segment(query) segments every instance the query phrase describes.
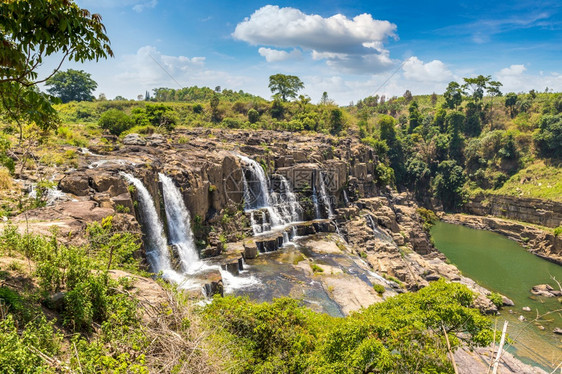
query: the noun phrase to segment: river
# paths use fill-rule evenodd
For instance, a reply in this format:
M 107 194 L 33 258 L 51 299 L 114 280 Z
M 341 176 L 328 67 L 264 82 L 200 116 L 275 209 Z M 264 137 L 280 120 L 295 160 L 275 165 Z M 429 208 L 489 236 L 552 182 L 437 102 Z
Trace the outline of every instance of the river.
M 534 285 L 548 283 L 557 288 L 556 283 L 551 279 L 552 275 L 562 282 L 562 267 L 542 259 L 528 252 L 516 242 L 495 233 L 441 222 L 433 226 L 431 233 L 435 245 L 463 274 L 490 290 L 501 293 L 514 301 L 515 306 L 503 308 L 497 319 L 497 325 L 500 330 L 504 320 L 508 320 L 510 325 L 508 330 L 509 336 L 513 341 L 508 350 L 524 362 L 541 366 L 550 373 L 562 360 L 562 337 L 552 332 L 555 327 L 562 327 L 562 312 L 552 313 L 536 322 L 528 322 L 535 319 L 537 315 L 562 308 L 561 302 L 556 298 L 536 297 L 529 291 Z M 517 319 L 522 315 L 528 320 L 523 323 Z M 526 306 L 531 307 L 531 312 L 521 311 Z M 543 326 L 545 330 L 540 330 L 538 326 Z

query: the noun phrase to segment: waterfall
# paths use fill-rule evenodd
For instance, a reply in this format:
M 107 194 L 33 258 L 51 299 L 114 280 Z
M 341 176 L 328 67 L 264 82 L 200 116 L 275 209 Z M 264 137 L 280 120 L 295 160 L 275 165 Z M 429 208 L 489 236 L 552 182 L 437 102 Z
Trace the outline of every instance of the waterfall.
M 369 226 L 370 226 L 373 231 L 373 235 L 376 240 L 380 240 L 389 242 L 394 244 L 393 238 L 388 235 L 388 234 L 384 232 L 379 229 L 374 221 L 372 216 L 370 214 L 366 214 L 365 216 Z
M 140 207 L 139 212 L 142 218 L 146 235 L 146 239 L 145 243 L 147 248 L 146 252 L 147 258 L 153 272 L 157 273 L 161 271 L 168 272 L 172 271 L 167 244 L 164 233 L 163 226 L 160 220 L 155 207 L 154 200 L 142 182 L 130 174 L 122 172 L 120 174 L 130 183 L 135 187 L 138 193 Z
M 238 154 L 244 165 L 251 178 L 247 178 L 246 173 L 242 173 L 243 175 L 245 210 L 250 213 L 250 218 L 254 235 L 269 231 L 274 228 L 284 226 L 299 220 L 302 214 L 302 208 L 293 192 L 287 179 L 283 176 L 279 176 L 280 183 L 279 192 L 271 191 L 269 180 L 260 164 L 249 158 Z M 261 229 L 255 221 L 253 213 L 257 209 L 263 209 L 262 216 Z
M 316 187 L 314 182 L 313 184 L 313 189 L 312 200 L 314 207 L 315 213 L 315 217 L 316 219 L 320 219 L 322 218 L 320 213 L 318 197 L 316 190 Z
M 320 172 L 320 176 L 319 180 L 320 186 L 320 199 L 324 205 L 326 212 L 327 210 L 328 218 L 331 219 L 335 216 L 334 215 L 330 199 L 330 197 L 328 196 L 324 180 L 324 176 L 322 172 Z
M 284 176 L 280 176 L 281 182 L 281 195 L 284 200 L 283 200 L 288 206 L 290 211 L 291 217 L 291 222 L 296 222 L 301 220 L 303 209 L 298 200 L 296 196 L 292 190 L 290 185 L 288 181 Z
M 178 249 L 178 253 L 181 263 L 181 268 L 184 273 L 190 273 L 200 266 L 199 256 L 196 248 L 191 228 L 189 211 L 187 209 L 180 191 L 171 178 L 159 172 L 159 178 L 162 183 L 163 196 L 169 234 L 169 242 Z
M 266 208 L 270 206 L 270 199 L 268 185 L 268 180 L 261 165 L 255 161 L 247 157 L 241 155 L 237 155 L 249 169 L 247 169 L 253 177 L 249 182 L 244 173 L 243 172 L 244 188 L 244 197 L 246 210 L 249 210 L 261 208 Z
M 344 189 L 343 192 L 344 202 L 346 207 L 349 206 L 350 202 L 348 197 L 346 189 Z

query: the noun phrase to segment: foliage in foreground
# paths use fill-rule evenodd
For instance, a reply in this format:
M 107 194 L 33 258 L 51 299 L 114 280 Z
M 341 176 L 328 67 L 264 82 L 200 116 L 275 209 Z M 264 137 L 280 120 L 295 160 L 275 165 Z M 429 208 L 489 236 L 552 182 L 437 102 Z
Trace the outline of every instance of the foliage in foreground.
M 447 358 L 447 350 L 443 329 L 446 330 L 453 349 L 458 348 L 462 342 L 475 346 L 489 345 L 493 336 L 490 321 L 475 309 L 470 308 L 474 296 L 465 286 L 438 281 L 416 293 L 402 294 L 358 312 L 346 318 L 338 318 L 316 313 L 307 308 L 299 306 L 298 301 L 288 298 L 278 299 L 271 303 L 255 304 L 246 299 L 233 297 L 217 298 L 204 310 L 211 326 L 220 326 L 219 332 L 226 341 L 230 341 L 233 352 L 238 362 L 229 364 L 237 373 L 373 373 L 377 372 L 394 373 L 420 372 L 427 373 L 452 373 L 453 369 Z

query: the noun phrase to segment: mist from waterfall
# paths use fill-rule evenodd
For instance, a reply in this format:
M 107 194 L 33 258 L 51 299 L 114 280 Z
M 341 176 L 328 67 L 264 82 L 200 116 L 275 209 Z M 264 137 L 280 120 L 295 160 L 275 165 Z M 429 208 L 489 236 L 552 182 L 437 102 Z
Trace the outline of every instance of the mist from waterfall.
M 169 241 L 177 250 L 181 265 L 182 272 L 187 273 L 191 273 L 201 267 L 200 261 L 191 229 L 190 214 L 185 205 L 183 197 L 179 189 L 171 178 L 159 172 L 159 179 L 162 184 L 162 189 L 169 236 Z

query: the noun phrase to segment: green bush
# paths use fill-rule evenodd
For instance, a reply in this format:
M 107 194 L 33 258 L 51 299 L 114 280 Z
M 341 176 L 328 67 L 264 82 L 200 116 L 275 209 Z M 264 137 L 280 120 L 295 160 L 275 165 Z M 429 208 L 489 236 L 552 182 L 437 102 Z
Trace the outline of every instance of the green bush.
M 558 226 L 558 227 L 554 229 L 554 235 L 557 236 L 561 235 L 562 233 L 562 226 Z
M 133 121 L 127 114 L 120 110 L 116 109 L 110 109 L 102 114 L 99 120 L 98 125 L 102 128 L 109 131 L 112 135 L 119 135 L 125 131 L 129 130 L 133 125 Z
M 248 118 L 249 122 L 253 124 L 257 122 L 259 119 L 260 115 L 258 111 L 252 108 L 248 111 Z
M 465 343 L 469 346 L 486 346 L 491 343 L 493 333 L 490 320 L 469 306 L 475 297 L 465 286 L 440 280 L 415 293 L 406 293 L 373 305 L 344 318 L 337 318 L 313 312 L 309 309 L 298 305 L 298 301 L 291 299 L 277 299 L 272 303 L 255 304 L 243 298 L 229 297 L 221 298 L 217 297 L 204 309 L 204 315 L 209 324 L 220 334 L 216 338 L 230 343 L 236 361 L 228 364 L 242 373 L 353 373 L 362 372 L 423 373 L 452 372 L 452 367 L 447 355 L 447 349 L 441 332 L 443 327 L 448 331 L 448 335 L 453 351 Z
M 379 295 L 381 295 L 386 291 L 384 287 L 385 286 L 383 286 L 379 284 L 375 284 L 374 283 L 373 288 Z
M 498 309 L 502 307 L 503 305 L 503 297 L 498 293 L 493 292 L 489 294 L 488 293 L 487 297 Z

